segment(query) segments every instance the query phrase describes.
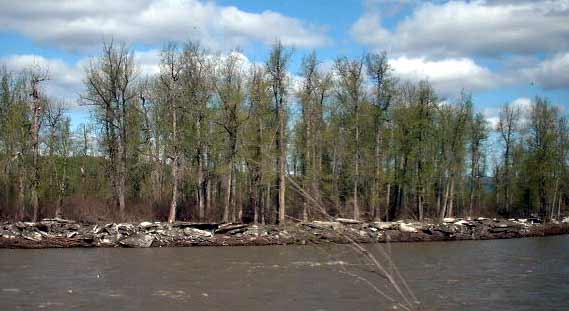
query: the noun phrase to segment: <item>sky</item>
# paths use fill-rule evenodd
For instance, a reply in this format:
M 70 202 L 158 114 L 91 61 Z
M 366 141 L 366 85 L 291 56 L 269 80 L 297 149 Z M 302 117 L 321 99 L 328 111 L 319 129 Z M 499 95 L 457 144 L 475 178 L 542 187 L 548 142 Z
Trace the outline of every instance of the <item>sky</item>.
M 451 1 L 387 0 L 297 0 L 277 1 L 255 0 L 221 0 L 215 1 L 193 0 L 44 0 L 24 1 L 0 0 L 0 63 L 15 72 L 36 64 L 49 69 L 50 81 L 44 86 L 47 95 L 65 102 L 75 126 L 89 119 L 88 109 L 80 105 L 79 96 L 83 90 L 83 80 L 86 64 L 100 53 L 102 42 L 112 40 L 126 42 L 134 52 L 140 75 L 152 75 L 159 70 L 159 52 L 166 42 L 196 40 L 213 52 L 226 53 L 237 47 L 250 62 L 264 62 L 272 43 L 277 39 L 294 49 L 290 72 L 299 75 L 302 56 L 315 50 L 324 67 L 329 67 L 338 56 L 359 57 L 369 52 L 387 52 L 394 75 L 404 81 L 429 80 L 441 96 L 451 102 L 463 90 L 472 93 L 476 108 L 493 124 L 497 121 L 500 106 L 507 102 L 526 107 L 533 96 L 545 96 L 566 111 L 569 103 L 569 0 L 507 0 Z

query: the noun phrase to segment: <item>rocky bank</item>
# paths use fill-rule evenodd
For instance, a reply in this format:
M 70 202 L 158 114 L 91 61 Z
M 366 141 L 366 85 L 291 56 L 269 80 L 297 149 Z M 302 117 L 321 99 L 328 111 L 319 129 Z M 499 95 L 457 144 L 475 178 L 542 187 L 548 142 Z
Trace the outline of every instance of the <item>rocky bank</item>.
M 446 218 L 442 223 L 394 222 L 363 222 L 339 218 L 332 221 L 318 221 L 289 224 L 285 226 L 241 224 L 192 223 L 182 222 L 171 223 L 157 222 L 125 223 L 84 223 L 61 219 L 45 219 L 39 222 L 0 223 L 0 248 L 47 248 L 70 247 L 165 247 L 188 246 L 231 246 L 348 243 L 351 239 L 361 243 L 386 242 L 406 242 L 496 239 L 565 234 L 569 233 L 569 217 L 558 223 L 543 224 L 531 219 L 462 219 Z

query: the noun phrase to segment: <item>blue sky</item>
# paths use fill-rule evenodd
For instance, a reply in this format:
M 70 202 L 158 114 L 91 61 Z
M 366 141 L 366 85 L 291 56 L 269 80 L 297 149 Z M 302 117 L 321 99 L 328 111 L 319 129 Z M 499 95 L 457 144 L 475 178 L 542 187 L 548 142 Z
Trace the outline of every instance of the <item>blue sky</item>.
M 295 49 L 291 72 L 297 75 L 301 56 L 315 49 L 324 65 L 329 64 L 338 56 L 358 57 L 366 52 L 387 51 L 393 68 L 393 74 L 403 80 L 417 81 L 428 78 L 442 96 L 451 100 L 463 89 L 472 93 L 478 110 L 484 113 L 491 122 L 495 122 L 500 104 L 508 102 L 524 105 L 535 95 L 548 96 L 552 102 L 566 108 L 569 98 L 569 0 L 530 1 L 526 0 L 443 1 L 389 0 L 300 1 L 224 0 L 212 1 L 190 0 L 140 0 L 130 1 L 108 0 L 87 0 L 71 1 L 37 0 L 32 2 L 0 0 L 0 62 L 16 72 L 34 63 L 49 67 L 51 79 L 44 90 L 51 96 L 66 100 L 75 126 L 89 117 L 86 109 L 77 105 L 78 94 L 82 91 L 83 68 L 89 58 L 98 53 L 103 40 L 112 38 L 126 42 L 134 49 L 142 74 L 151 74 L 157 71 L 158 52 L 166 41 L 198 40 L 213 51 L 225 52 L 238 47 L 251 62 L 264 62 L 271 42 L 278 38 Z

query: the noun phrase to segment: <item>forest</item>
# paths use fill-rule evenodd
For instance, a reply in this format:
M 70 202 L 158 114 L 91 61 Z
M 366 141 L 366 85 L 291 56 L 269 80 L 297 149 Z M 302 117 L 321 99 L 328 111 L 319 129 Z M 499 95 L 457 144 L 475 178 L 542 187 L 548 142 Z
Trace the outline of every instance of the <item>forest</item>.
M 457 90 L 458 97 L 450 100 L 439 96 L 428 81 L 413 83 L 395 78 L 386 53 L 370 53 L 358 58 L 339 57 L 327 67 L 314 52 L 304 56 L 299 70 L 290 69 L 293 50 L 276 41 L 264 63 L 249 64 L 237 50 L 226 54 L 213 53 L 196 42 L 166 44 L 161 53 L 160 74 L 143 77 L 134 61 L 134 53 L 125 44 L 105 43 L 100 52 L 84 69 L 84 90 L 78 103 L 91 109 L 90 122 L 72 125 L 66 102 L 45 96 L 44 87 L 50 83 L 48 68 L 32 68 L 18 73 L 0 68 L 0 219 L 33 221 L 56 217 L 90 221 L 136 221 L 143 220 L 279 224 L 325 218 L 323 211 L 332 216 L 366 220 L 414 219 L 419 221 L 438 220 L 447 217 L 525 217 L 535 215 L 551 221 L 567 213 L 569 162 L 569 127 L 563 111 L 544 97 L 535 97 L 528 107 L 504 103 L 494 126 L 476 109 L 471 94 Z

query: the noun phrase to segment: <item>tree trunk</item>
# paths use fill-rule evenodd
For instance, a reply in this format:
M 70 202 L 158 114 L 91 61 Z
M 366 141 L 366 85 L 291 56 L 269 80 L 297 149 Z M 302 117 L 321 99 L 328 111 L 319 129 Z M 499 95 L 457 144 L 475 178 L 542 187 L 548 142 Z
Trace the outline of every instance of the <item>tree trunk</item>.
M 198 163 L 197 174 L 197 183 L 198 213 L 198 217 L 202 220 L 205 213 L 205 200 L 206 202 L 204 187 L 205 180 L 204 176 L 205 164 L 206 166 L 205 159 L 204 150 L 205 146 L 203 137 L 202 133 L 204 132 L 202 118 L 198 117 L 196 128 L 197 133 L 196 134 L 198 141 L 197 159 Z
M 270 209 L 271 211 L 271 186 L 270 182 L 267 182 L 266 187 L 264 205 L 262 221 L 262 224 L 266 224 L 268 222 L 272 222 L 272 218 L 271 214 L 269 214 Z
M 63 197 L 65 193 L 65 181 L 67 177 L 66 174 L 66 167 L 65 169 L 66 164 L 64 164 L 62 180 L 58 183 L 58 192 L 56 206 L 55 214 L 55 218 L 62 218 L 63 214 Z
M 386 221 L 389 221 L 390 202 L 391 192 L 391 183 L 387 183 L 387 189 L 386 200 L 386 204 L 385 217 Z
M 18 173 L 18 211 L 19 209 L 18 216 L 19 220 L 23 221 L 25 216 L 25 195 L 24 178 L 23 174 L 20 170 Z
M 338 179 L 339 179 L 337 171 L 337 155 L 336 144 L 334 144 L 333 151 L 332 160 L 333 192 L 333 198 L 337 214 L 341 214 L 340 207 L 339 188 Z
M 353 218 L 358 221 L 360 217 L 360 213 L 358 201 L 359 179 L 359 163 L 360 159 L 359 148 L 359 115 L 356 110 L 356 117 L 355 140 L 356 147 L 355 156 L 355 168 L 353 192 Z
M 241 200 L 238 201 L 237 188 L 237 175 L 235 170 L 232 174 L 232 178 L 233 180 L 232 184 L 231 199 L 231 208 L 233 211 L 233 222 L 238 222 L 236 221 L 242 222 L 243 211 L 242 208 Z
M 176 221 L 177 206 L 179 186 L 179 180 L 178 176 L 179 164 L 178 156 L 175 156 L 172 166 L 172 181 L 173 185 L 172 192 L 172 197 L 169 211 L 168 222 L 172 223 Z
M 424 218 L 423 203 L 423 196 L 424 195 L 420 194 L 418 196 L 418 205 L 419 221 L 422 222 Z
M 126 202 L 125 204 L 126 188 L 126 153 L 125 134 L 123 131 L 119 140 L 118 145 L 118 156 L 117 181 L 117 195 L 119 210 L 119 217 L 121 221 L 125 221 L 125 210 Z
M 173 102 L 171 102 L 170 107 L 172 111 L 172 135 L 174 138 L 174 156 L 172 166 L 172 182 L 173 186 L 172 191 L 172 196 L 169 213 L 168 220 L 169 224 L 175 222 L 176 218 L 177 206 L 178 196 L 179 180 L 178 176 L 179 162 L 179 158 L 177 145 L 178 141 L 177 128 L 177 110 Z
M 206 195 L 205 193 L 206 199 L 205 210 L 201 212 L 199 216 L 201 221 L 206 220 L 206 215 L 209 215 L 212 205 L 212 190 L 211 192 L 212 185 L 212 181 L 208 173 L 208 177 L 206 179 L 206 183 L 205 187 Z
M 382 144 L 382 130 L 379 124 L 377 126 L 375 138 L 375 174 L 372 198 L 373 205 L 372 206 L 372 216 L 375 221 L 381 218 L 380 203 L 381 201 L 380 194 L 382 187 L 381 188 L 382 167 L 383 169 L 382 160 L 381 150 Z
M 316 143 L 314 143 L 315 171 L 315 177 L 313 180 L 313 185 L 312 185 L 314 197 L 318 204 L 322 205 L 322 195 L 320 190 L 322 177 L 322 158 L 323 153 L 322 149 L 324 144 L 322 136 L 324 121 L 324 105 L 325 95 L 321 94 L 320 104 L 318 108 L 318 119 L 315 136 L 316 138 Z
M 125 221 L 125 212 L 126 204 L 125 199 L 126 193 L 126 177 L 125 172 L 121 170 L 122 172 L 119 177 L 119 187 L 118 191 L 119 201 L 119 213 L 121 221 Z
M 454 196 L 455 184 L 455 180 L 454 176 L 451 177 L 450 190 L 450 194 L 448 199 L 449 199 L 448 209 L 447 214 L 448 212 L 448 217 L 453 217 L 453 210 Z
M 198 211 L 198 215 L 201 221 L 202 218 L 203 219 L 205 207 L 204 188 L 204 164 L 202 160 L 201 151 L 198 151 L 198 157 L 197 180 L 197 187 Z
M 448 181 L 445 186 L 443 199 L 442 202 L 442 210 L 441 208 L 440 218 L 441 220 L 446 217 L 448 202 L 449 194 L 450 184 Z
M 38 86 L 38 82 L 34 80 L 32 85 L 33 89 L 33 115 L 31 132 L 32 154 L 32 174 L 31 189 L 30 193 L 31 197 L 32 213 L 32 221 L 36 222 L 38 218 L 39 202 L 38 194 L 39 180 L 39 138 L 41 110 L 41 105 L 39 95 Z
M 311 131 L 311 127 L 312 117 L 310 116 L 310 112 L 305 111 L 308 109 L 304 109 L 303 113 L 305 116 L 308 112 L 308 117 L 305 117 L 305 134 L 304 132 L 305 140 L 305 150 L 303 162 L 303 172 L 304 189 L 307 189 L 310 193 L 309 187 L 312 188 L 313 184 L 313 180 L 315 179 L 314 172 L 314 164 L 311 151 L 312 146 Z M 304 222 L 308 221 L 308 206 L 309 202 L 307 197 L 303 196 L 303 201 L 302 218 Z
M 230 212 L 231 214 L 230 207 L 231 202 L 232 182 L 232 170 L 230 167 L 227 175 L 226 178 L 226 187 L 224 203 L 223 218 L 223 222 L 228 223 L 231 221 L 230 218 Z
M 203 152 L 201 156 L 200 163 L 204 163 L 199 167 L 203 170 L 202 175 L 202 181 L 199 186 L 200 196 L 201 197 L 198 214 L 200 220 L 204 222 L 205 218 L 206 212 L 211 210 L 211 189 L 210 191 L 211 184 L 211 180 L 208 169 L 209 163 L 209 147 L 206 143 L 203 148 Z
M 284 102 L 281 101 L 279 116 L 279 178 L 278 209 L 279 207 L 278 213 L 279 215 L 278 222 L 280 225 L 284 225 L 285 221 L 286 210 L 285 205 L 286 183 L 286 144 L 285 140 L 286 134 L 286 122 L 285 113 Z
M 253 223 L 255 224 L 259 224 L 259 204 L 260 198 L 258 190 L 258 185 L 257 180 L 256 180 L 249 184 L 250 188 L 249 190 L 251 197 L 251 203 L 253 210 Z
M 557 218 L 560 222 L 561 220 L 561 207 L 562 195 L 560 192 L 559 197 L 557 205 Z

